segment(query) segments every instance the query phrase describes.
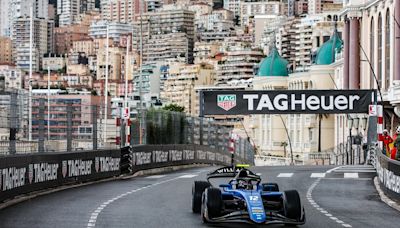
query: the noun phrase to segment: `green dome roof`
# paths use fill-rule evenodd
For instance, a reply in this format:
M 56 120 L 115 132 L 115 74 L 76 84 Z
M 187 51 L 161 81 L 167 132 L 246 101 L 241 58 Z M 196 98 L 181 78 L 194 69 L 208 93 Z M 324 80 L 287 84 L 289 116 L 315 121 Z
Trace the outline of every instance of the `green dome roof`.
M 335 60 L 335 53 L 336 49 L 341 49 L 343 44 L 343 42 L 339 36 L 337 30 L 335 29 L 334 33 L 331 38 L 322 45 L 317 52 L 316 58 L 315 60 L 315 64 L 320 65 L 327 65 L 331 64 L 336 61 Z
M 257 75 L 260 76 L 288 76 L 288 68 L 287 70 L 288 61 L 282 58 L 279 54 L 276 48 L 274 47 L 268 57 L 265 58 L 261 61 L 259 70 Z

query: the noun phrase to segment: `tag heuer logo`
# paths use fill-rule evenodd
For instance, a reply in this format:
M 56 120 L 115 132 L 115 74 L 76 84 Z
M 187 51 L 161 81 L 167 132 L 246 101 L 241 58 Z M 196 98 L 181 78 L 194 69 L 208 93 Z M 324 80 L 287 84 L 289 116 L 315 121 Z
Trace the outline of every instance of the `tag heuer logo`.
M 228 111 L 234 107 L 236 106 L 236 95 L 218 95 L 217 98 L 217 104 L 218 106 L 226 111 Z

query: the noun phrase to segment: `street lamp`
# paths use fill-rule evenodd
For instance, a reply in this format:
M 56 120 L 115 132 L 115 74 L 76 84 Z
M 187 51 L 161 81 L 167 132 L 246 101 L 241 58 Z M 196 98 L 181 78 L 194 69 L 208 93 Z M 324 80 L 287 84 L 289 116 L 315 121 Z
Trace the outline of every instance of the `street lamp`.
M 353 123 L 354 119 L 349 115 L 348 116 L 348 124 L 349 134 L 348 147 L 350 151 L 347 150 L 346 153 L 346 164 L 349 164 L 349 152 L 351 157 L 352 153 L 352 133 Z

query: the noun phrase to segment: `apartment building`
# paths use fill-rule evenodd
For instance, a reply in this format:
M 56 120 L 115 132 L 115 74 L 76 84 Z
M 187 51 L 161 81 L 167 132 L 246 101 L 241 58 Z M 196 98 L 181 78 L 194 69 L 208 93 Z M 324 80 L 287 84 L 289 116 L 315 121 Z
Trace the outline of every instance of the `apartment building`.
M 8 37 L 1 37 L 0 35 L 0 63 L 12 63 L 13 61 L 12 40 Z
M 205 64 L 185 65 L 187 64 L 171 64 L 169 71 L 169 76 L 164 85 L 164 89 L 161 93 L 161 98 L 168 103 L 176 104 L 185 108 L 185 112 L 190 115 L 196 114 L 196 107 L 192 100 L 196 96 L 194 88 L 201 85 L 213 85 L 216 75 L 213 66 Z
M 16 64 L 18 68 L 27 71 L 29 70 L 29 55 L 30 33 L 30 17 L 19 17 L 14 23 L 14 28 L 15 36 L 13 41 L 13 45 L 15 53 L 16 59 Z M 47 20 L 34 18 L 33 21 L 33 54 L 34 56 L 32 60 L 33 70 L 36 71 L 40 70 L 43 55 L 48 52 L 48 24 Z
M 60 94 L 60 91 L 52 90 L 50 97 L 50 117 L 49 121 L 50 125 L 46 126 L 48 121 L 47 115 L 44 115 L 45 122 L 44 138 L 48 137 L 47 132 L 47 128 L 50 127 L 50 140 L 62 140 L 66 139 L 68 130 L 67 113 L 68 104 L 72 104 L 72 135 L 73 139 L 92 139 L 93 122 L 98 120 L 93 120 L 92 118 L 95 111 L 100 115 L 100 107 L 104 101 L 104 97 L 87 94 Z M 40 107 L 44 107 L 47 113 L 47 102 L 48 90 L 33 90 L 32 117 L 33 118 L 32 125 L 32 135 L 33 139 L 39 139 L 39 123 L 40 119 L 39 115 Z M 43 99 L 41 104 L 39 99 Z M 93 106 L 98 106 L 95 110 Z
M 194 32 L 194 12 L 176 7 L 171 7 L 167 8 L 163 8 L 156 12 L 151 12 L 143 14 L 142 18 L 139 18 L 138 21 L 133 23 L 133 50 L 140 53 L 140 34 L 143 33 L 143 46 L 148 46 L 157 42 L 157 39 L 152 38 L 156 36 L 163 40 L 166 40 L 171 37 L 180 37 L 177 42 L 173 41 L 179 46 L 187 46 L 187 55 L 185 52 L 181 57 L 185 57 L 187 63 L 193 63 Z M 144 54 L 150 50 L 144 49 Z M 184 39 L 182 33 L 186 38 Z M 169 51 L 173 53 L 173 50 Z
M 250 21 L 250 18 L 254 17 L 256 15 L 283 15 L 287 14 L 286 11 L 285 3 L 282 1 L 270 1 L 266 0 L 252 1 L 247 1 L 245 0 L 241 2 L 240 9 L 240 17 L 241 25 L 249 25 Z

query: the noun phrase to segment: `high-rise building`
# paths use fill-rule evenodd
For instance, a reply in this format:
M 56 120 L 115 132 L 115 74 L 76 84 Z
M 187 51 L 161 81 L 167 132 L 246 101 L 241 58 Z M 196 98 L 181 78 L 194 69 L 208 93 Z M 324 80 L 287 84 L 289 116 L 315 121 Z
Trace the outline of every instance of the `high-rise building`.
M 171 40 L 172 44 L 168 44 L 171 45 L 181 47 L 186 46 L 187 54 L 183 53 L 177 57 L 185 57 L 188 63 L 193 63 L 194 32 L 194 12 L 183 9 L 176 9 L 176 7 L 171 8 L 164 8 L 156 12 L 152 12 L 146 13 L 133 24 L 133 49 L 138 52 L 140 51 L 140 38 L 141 30 L 142 28 L 143 40 L 143 47 L 152 43 L 159 42 L 153 38 L 156 36 L 166 41 L 170 37 L 180 37 L 176 40 Z M 167 53 L 173 53 L 171 54 L 167 54 L 168 57 L 176 51 L 171 49 L 169 50 L 163 50 Z M 143 49 L 144 56 L 146 56 L 148 52 L 152 52 L 153 50 Z M 158 46 L 162 44 L 160 42 Z
M 251 48 L 251 42 L 245 42 L 241 41 L 234 37 L 224 40 L 222 49 L 224 50 L 224 54 L 219 62 L 218 61 L 217 72 L 216 85 L 226 85 L 230 82 L 236 82 L 240 83 L 247 80 L 251 86 L 251 80 L 255 73 L 255 68 L 258 64 L 264 55 L 261 50 L 255 50 Z
M 29 17 L 30 15 L 30 10 L 32 6 L 33 16 L 35 18 L 48 19 L 48 0 L 8 0 L 8 18 L 6 20 L 7 22 L 5 26 L 5 31 L 7 31 L 6 35 L 11 36 L 12 40 L 15 35 L 13 30 L 15 21 L 19 18 L 22 17 Z M 7 2 L 7 0 L 6 0 L 4 4 Z
M 10 0 L 1 0 L 0 3 L 0 36 L 10 36 L 10 31 L 9 18 L 9 14 Z
M 79 14 L 87 12 L 95 9 L 95 0 L 58 0 L 57 3 L 57 14 L 59 17 L 59 26 L 63 26 L 70 25 L 76 22 L 78 19 Z
M 143 12 L 145 12 L 145 4 L 144 0 L 100 0 L 101 4 L 101 9 L 102 19 L 116 22 L 127 23 L 132 23 L 139 14 L 141 7 Z
M 14 23 L 14 28 L 15 36 L 13 42 L 13 47 L 15 47 L 16 55 L 16 63 L 18 67 L 23 70 L 29 70 L 29 55 L 30 33 L 30 21 L 31 21 L 29 17 L 19 17 Z M 40 69 L 41 64 L 41 60 L 44 54 L 48 52 L 48 20 L 42 19 L 34 18 L 33 23 L 33 42 L 33 70 L 36 71 Z

